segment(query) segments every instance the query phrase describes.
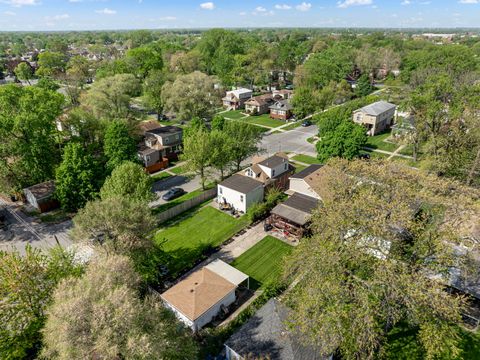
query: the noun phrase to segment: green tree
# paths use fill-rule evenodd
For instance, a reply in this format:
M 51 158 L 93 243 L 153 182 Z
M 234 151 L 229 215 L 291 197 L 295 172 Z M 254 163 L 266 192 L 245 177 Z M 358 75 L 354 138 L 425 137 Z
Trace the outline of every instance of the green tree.
M 128 359 L 192 359 L 196 357 L 197 347 L 186 329 L 178 324 L 173 314 L 163 307 L 159 298 L 148 296 L 142 300 L 140 296 L 141 281 L 128 258 L 119 256 L 111 256 L 93 261 L 88 267 L 83 277 L 77 279 L 73 278 L 61 282 L 54 294 L 52 304 L 49 308 L 47 321 L 43 332 L 45 346 L 41 354 L 46 358 L 67 359 L 77 358 Z
M 212 167 L 219 171 L 221 176 L 221 180 L 223 180 L 225 176 L 225 171 L 228 169 L 232 162 L 232 157 L 233 139 L 227 134 L 221 130 L 213 130 L 210 134 L 212 144 L 211 145 L 211 163 Z
M 322 163 L 332 157 L 339 157 L 347 159 L 352 159 L 358 156 L 363 146 L 366 144 L 367 138 L 364 127 L 349 121 L 344 121 L 334 130 L 323 134 L 319 142 L 318 140 L 316 147 L 317 149 L 317 157 Z
M 16 359 L 35 358 L 41 346 L 41 336 L 40 332 L 44 324 L 46 316 L 45 311 L 51 300 L 52 294 L 58 282 L 63 278 L 73 275 L 81 275 L 82 267 L 74 263 L 74 254 L 66 251 L 59 247 L 52 249 L 48 255 L 27 245 L 24 255 L 17 252 L 0 252 L 0 321 L 2 325 L 0 329 L 0 358 L 5 359 Z
M 144 79 L 153 71 L 161 71 L 163 67 L 162 49 L 158 43 L 155 43 L 140 47 L 133 48 L 127 51 L 126 56 L 126 62 L 134 69 L 137 76 Z
M 138 80 L 132 74 L 119 74 L 113 76 L 104 78 L 96 81 L 86 95 L 84 101 L 84 105 L 88 107 L 98 117 L 108 119 L 121 119 L 129 117 L 132 112 L 130 105 L 131 98 L 140 94 L 141 90 L 141 86 Z
M 7 192 L 23 188 L 52 178 L 54 174 L 54 168 L 58 161 L 58 153 L 55 146 L 55 120 L 61 111 L 64 100 L 62 95 L 36 87 L 19 87 L 12 84 L 0 87 L 0 149 L 0 190 Z
M 88 201 L 94 197 L 98 189 L 95 176 L 95 166 L 93 160 L 90 155 L 85 152 L 80 143 L 71 142 L 64 148 L 64 152 L 62 158 L 62 162 L 56 170 L 56 196 L 63 208 L 69 211 L 75 211 L 83 207 Z
M 111 121 L 108 125 L 105 133 L 104 142 L 104 153 L 107 159 L 107 168 L 111 171 L 125 161 L 131 161 L 135 162 L 137 158 L 136 142 L 130 135 L 127 125 L 123 122 L 117 121 Z
M 396 325 L 403 323 L 419 329 L 417 340 L 425 350 L 427 359 L 442 358 L 454 359 L 458 353 L 458 325 L 461 321 L 460 312 L 464 303 L 462 298 L 445 291 L 446 278 L 434 279 L 426 274 L 450 274 L 452 264 L 462 264 L 464 259 L 453 248 L 462 235 L 458 226 L 466 212 L 474 211 L 474 204 L 478 191 L 392 162 L 371 162 L 338 160 L 325 166 L 322 175 L 323 204 L 316 212 L 313 221 L 314 236 L 303 240 L 286 263 L 287 274 L 296 281 L 293 290 L 288 293 L 288 300 L 295 310 L 290 319 L 293 326 L 305 335 L 308 341 L 320 347 L 323 353 L 328 354 L 339 350 L 343 359 L 371 359 L 383 354 L 386 334 Z
M 39 53 L 38 64 L 39 67 L 36 74 L 41 77 L 49 77 L 56 78 L 60 76 L 65 73 L 66 65 L 66 57 L 63 53 L 46 51 L 40 54 Z
M 30 86 L 30 79 L 31 81 L 34 77 L 33 71 L 31 67 L 27 63 L 23 62 L 19 63 L 21 64 L 18 64 L 14 71 L 17 78 L 21 80 L 27 81 L 27 82 Z
M 300 119 L 304 118 L 309 115 L 313 114 L 317 109 L 317 103 L 315 93 L 311 88 L 301 87 L 295 90 L 295 95 L 292 100 L 293 110 L 294 114 Z
M 212 130 L 223 130 L 226 121 L 224 117 L 220 115 L 215 115 L 212 120 L 211 124 Z
M 161 93 L 162 95 L 162 88 L 165 83 L 165 74 L 161 71 L 153 71 L 145 78 L 143 89 L 143 93 L 146 104 L 149 108 L 157 113 L 157 120 L 160 120 L 160 116 L 163 111 L 163 103 Z
M 90 64 L 88 60 L 82 56 L 78 55 L 69 59 L 67 66 L 67 70 L 66 72 L 68 77 L 72 79 L 81 89 L 90 77 Z
M 188 121 L 194 117 L 205 118 L 211 118 L 220 103 L 220 93 L 215 88 L 215 79 L 200 72 L 197 71 L 187 75 L 181 75 L 176 78 L 174 82 L 167 81 L 163 87 L 161 95 L 164 106 L 166 110 L 175 113 L 178 119 Z
M 56 92 L 60 87 L 55 81 L 49 78 L 40 78 L 35 86 L 42 89 Z
M 258 131 L 258 128 L 252 125 L 234 121 L 225 123 L 224 132 L 230 137 L 231 145 L 230 152 L 231 150 L 231 158 L 238 172 L 240 170 L 241 164 L 244 160 L 261 151 L 258 145 L 262 137 L 262 133 Z
M 366 74 L 364 74 L 358 79 L 355 90 L 355 94 L 359 97 L 363 97 L 369 95 L 374 89 L 374 88 L 371 83 L 370 77 Z
M 151 200 L 153 196 L 152 187 L 152 179 L 145 171 L 141 165 L 127 161 L 121 164 L 114 169 L 111 175 L 107 178 L 100 191 L 100 196 L 102 200 L 113 197 L 122 197 L 140 201 L 147 201 Z
M 182 158 L 187 161 L 187 167 L 192 171 L 199 175 L 201 178 L 202 189 L 205 189 L 205 185 L 208 174 L 207 173 L 208 169 L 211 165 L 212 155 L 212 139 L 210 133 L 204 129 L 200 128 L 191 131 L 184 137 L 183 148 L 183 154 Z

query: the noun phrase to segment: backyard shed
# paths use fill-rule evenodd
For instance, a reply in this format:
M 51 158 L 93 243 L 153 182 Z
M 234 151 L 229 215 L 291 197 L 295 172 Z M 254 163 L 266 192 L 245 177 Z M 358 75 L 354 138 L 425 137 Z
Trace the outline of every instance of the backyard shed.
M 54 181 L 47 181 L 42 183 L 34 185 L 23 190 L 27 202 L 32 206 L 39 211 L 43 213 L 58 207 L 59 205 L 58 201 L 54 197 L 55 189 L 55 185 Z

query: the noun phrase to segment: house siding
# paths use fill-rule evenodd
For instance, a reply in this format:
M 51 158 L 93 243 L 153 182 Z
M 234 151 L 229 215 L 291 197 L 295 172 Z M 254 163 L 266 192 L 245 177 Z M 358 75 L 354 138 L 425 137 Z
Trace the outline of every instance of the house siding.
M 290 178 L 289 190 L 308 196 L 313 197 L 319 199 L 321 199 L 319 195 L 302 179 L 300 179 Z
M 222 185 L 218 185 L 217 199 L 218 203 L 223 203 L 225 202 L 229 204 L 238 211 L 244 212 L 244 214 L 253 203 L 262 202 L 264 195 L 264 190 L 262 185 L 248 193 L 249 194 L 244 194 L 238 191 L 229 188 Z M 243 195 L 243 202 L 240 200 Z

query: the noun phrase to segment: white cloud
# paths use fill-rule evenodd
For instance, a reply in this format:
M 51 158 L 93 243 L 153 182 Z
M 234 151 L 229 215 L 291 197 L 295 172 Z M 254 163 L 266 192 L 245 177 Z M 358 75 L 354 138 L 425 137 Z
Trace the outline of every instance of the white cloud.
M 160 20 L 165 21 L 173 21 L 177 20 L 177 18 L 173 16 L 164 16 L 166 17 L 161 17 Z
M 312 5 L 311 3 L 303 2 L 295 7 L 299 11 L 309 11 L 311 9 Z
M 257 6 L 259 7 L 256 7 L 255 11 L 260 12 L 266 12 L 267 10 L 267 9 L 261 6 Z
M 409 0 L 405 0 L 401 2 L 401 5 L 410 5 L 411 3 L 411 1 Z
M 70 18 L 70 15 L 68 14 L 62 14 L 60 15 L 56 15 L 51 17 L 51 19 L 56 20 L 62 20 Z
M 460 0 L 459 3 L 462 4 L 478 4 L 479 2 L 479 0 Z
M 40 1 L 36 0 L 1 0 L 0 3 L 2 3 L 10 5 L 14 7 L 28 6 L 41 4 L 40 3 Z
M 346 0 L 342 2 L 342 1 L 337 2 L 337 6 L 340 8 L 347 8 L 351 6 L 366 5 L 371 5 L 373 2 L 373 0 Z
M 280 10 L 288 10 L 292 9 L 292 6 L 285 4 L 277 4 L 276 6 L 275 4 L 275 9 Z
M 215 4 L 212 2 L 207 2 L 200 4 L 200 8 L 206 10 L 211 10 L 215 9 Z
M 107 8 L 103 8 L 105 9 L 99 10 L 94 11 L 99 14 L 109 15 L 113 15 L 117 13 L 117 12 L 118 11 Z
M 11 11 L 6 11 L 2 14 L 9 16 L 16 16 L 16 13 Z

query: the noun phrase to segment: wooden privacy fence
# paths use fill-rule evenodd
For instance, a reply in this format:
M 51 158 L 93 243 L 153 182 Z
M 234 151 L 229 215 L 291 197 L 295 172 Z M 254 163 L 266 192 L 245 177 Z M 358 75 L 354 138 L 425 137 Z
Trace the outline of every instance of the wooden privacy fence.
M 157 217 L 159 224 L 169 220 L 186 211 L 208 200 L 215 198 L 217 194 L 217 188 L 215 187 L 205 191 L 196 197 L 185 201 L 177 205 L 158 214 Z

